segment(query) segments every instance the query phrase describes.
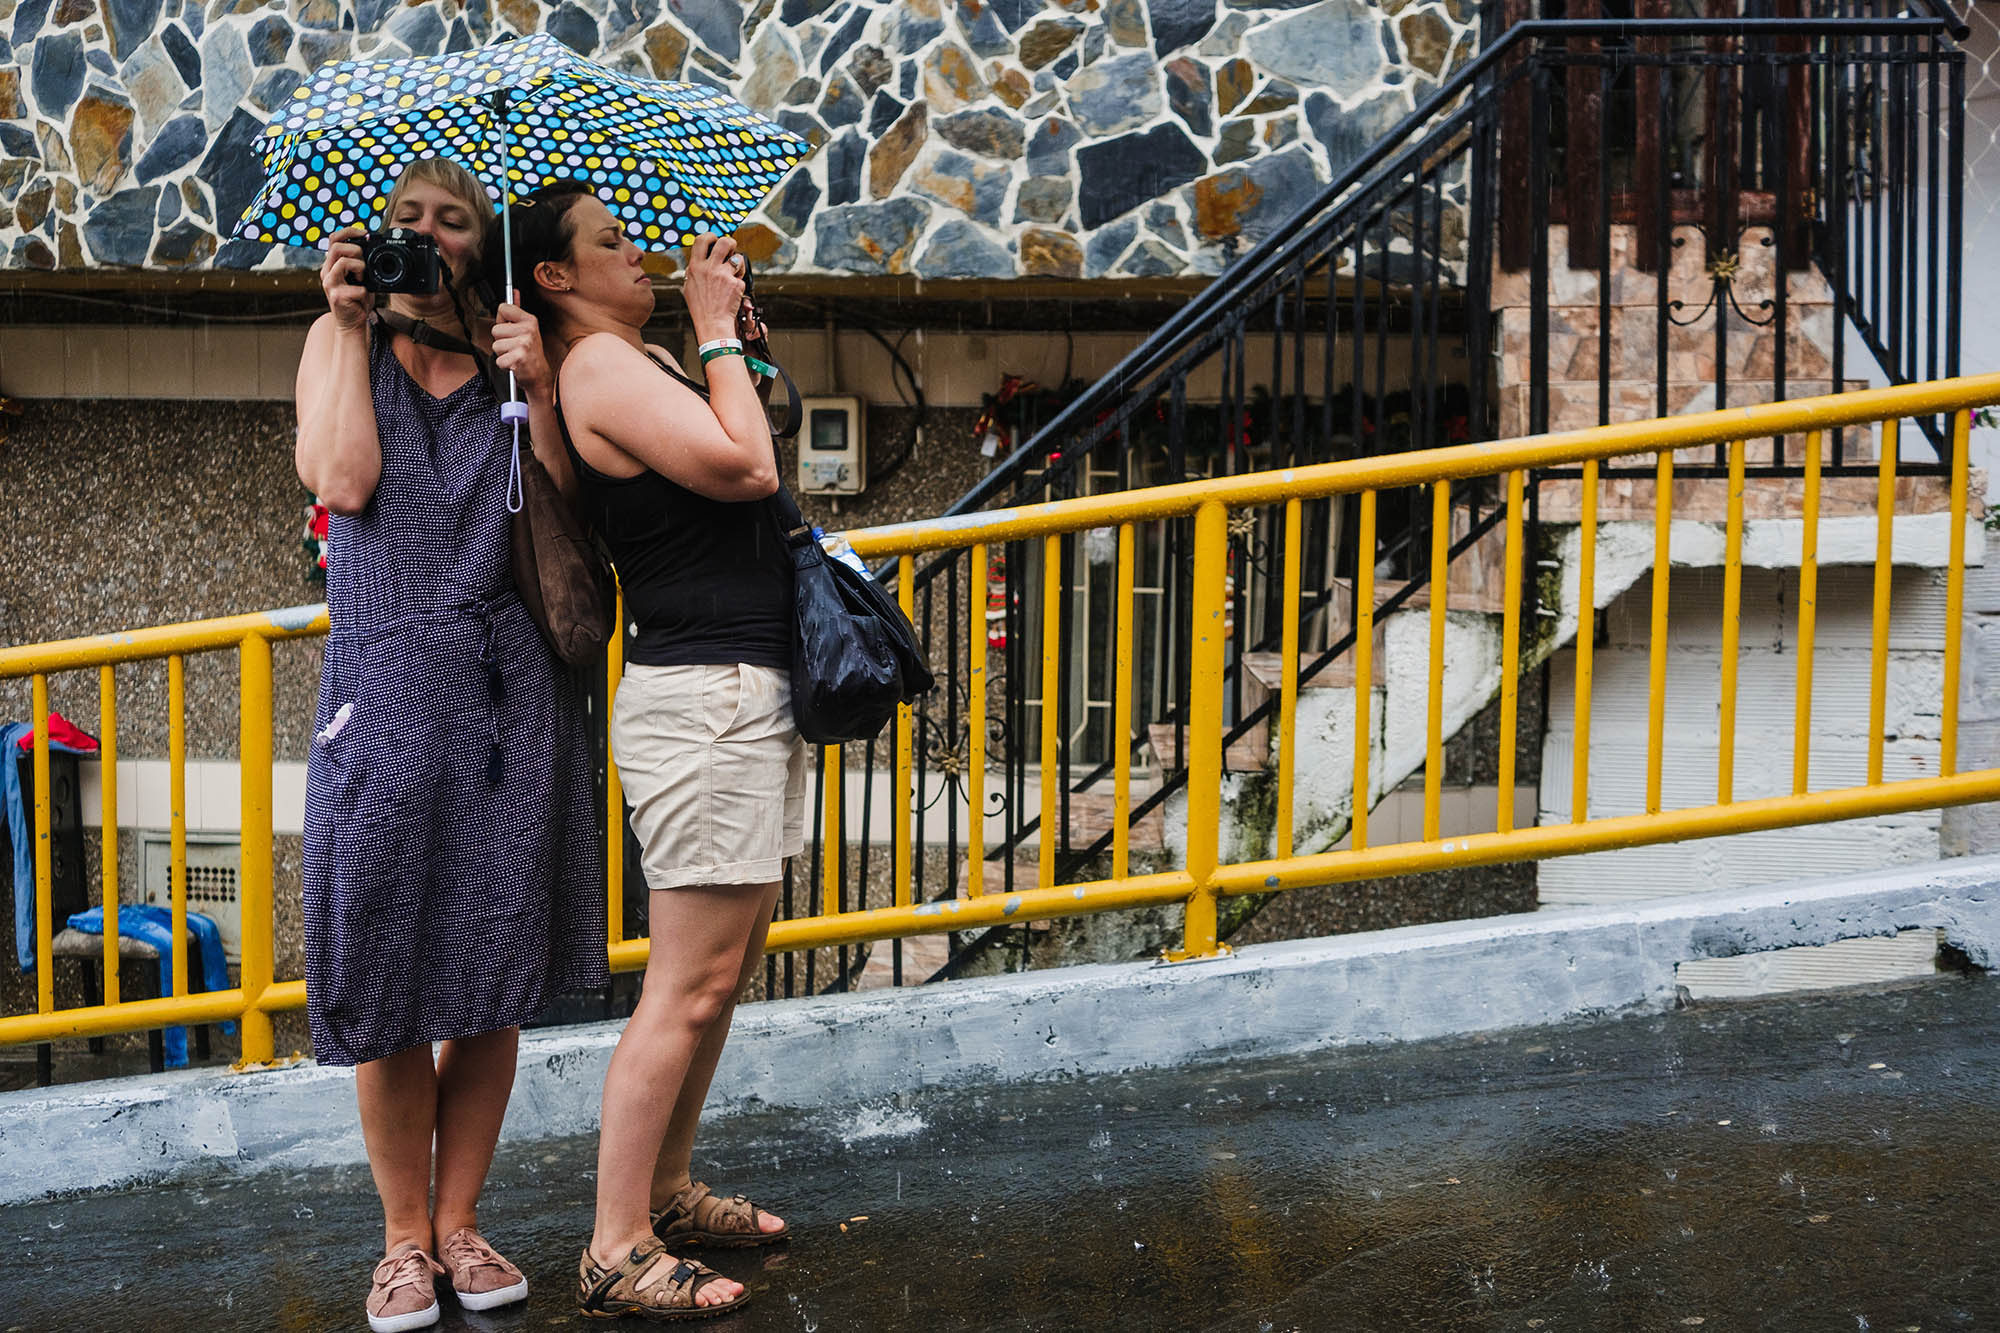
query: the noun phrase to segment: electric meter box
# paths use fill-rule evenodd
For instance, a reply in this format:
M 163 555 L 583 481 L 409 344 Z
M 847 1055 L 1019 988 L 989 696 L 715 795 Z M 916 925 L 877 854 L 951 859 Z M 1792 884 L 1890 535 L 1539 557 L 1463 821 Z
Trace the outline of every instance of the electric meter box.
M 803 422 L 799 441 L 797 490 L 804 495 L 854 495 L 863 492 L 866 477 L 865 416 L 862 401 L 857 397 L 807 397 L 803 399 Z

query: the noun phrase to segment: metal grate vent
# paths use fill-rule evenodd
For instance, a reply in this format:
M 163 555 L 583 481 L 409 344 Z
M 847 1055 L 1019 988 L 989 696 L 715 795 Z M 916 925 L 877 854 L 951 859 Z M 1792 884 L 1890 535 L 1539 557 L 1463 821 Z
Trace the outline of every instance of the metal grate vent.
M 205 914 L 216 922 L 228 959 L 239 962 L 241 942 L 240 877 L 240 840 L 230 837 L 190 835 L 187 840 L 187 909 Z M 142 866 L 143 902 L 163 906 L 171 905 L 171 835 L 156 832 L 142 834 Z

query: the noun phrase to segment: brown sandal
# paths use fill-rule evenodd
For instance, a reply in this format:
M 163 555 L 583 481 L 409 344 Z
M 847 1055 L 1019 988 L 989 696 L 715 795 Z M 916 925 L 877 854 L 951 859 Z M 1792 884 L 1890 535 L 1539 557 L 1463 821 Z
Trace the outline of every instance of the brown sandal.
M 652 1215 L 654 1236 L 671 1246 L 707 1246 L 719 1248 L 738 1248 L 774 1244 L 789 1239 L 789 1225 L 770 1233 L 760 1229 L 760 1218 L 769 1215 L 741 1194 L 726 1200 L 714 1194 L 704 1183 L 692 1182 L 672 1197 L 666 1207 Z
M 636 1316 L 661 1322 L 714 1318 L 740 1308 L 751 1298 L 747 1288 L 736 1299 L 706 1307 L 695 1303 L 699 1289 L 722 1275 L 692 1260 L 674 1260 L 658 1237 L 650 1237 L 637 1244 L 623 1263 L 608 1271 L 596 1262 L 586 1246 L 579 1262 L 578 1312 L 584 1317 L 603 1319 Z

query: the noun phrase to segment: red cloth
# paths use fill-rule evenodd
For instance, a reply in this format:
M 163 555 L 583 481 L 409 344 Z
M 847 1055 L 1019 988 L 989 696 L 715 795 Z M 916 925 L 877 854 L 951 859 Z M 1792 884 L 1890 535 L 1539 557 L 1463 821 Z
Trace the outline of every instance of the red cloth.
M 52 744 L 63 746 L 77 753 L 94 754 L 100 749 L 98 740 L 79 729 L 60 714 L 52 711 L 48 719 L 48 733 Z M 33 731 L 22 735 L 18 744 L 22 752 L 31 752 L 34 744 Z

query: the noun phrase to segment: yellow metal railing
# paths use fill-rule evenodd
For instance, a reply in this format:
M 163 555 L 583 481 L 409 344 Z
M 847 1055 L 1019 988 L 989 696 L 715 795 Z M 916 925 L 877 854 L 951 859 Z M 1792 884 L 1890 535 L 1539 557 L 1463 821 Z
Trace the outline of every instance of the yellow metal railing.
M 1848 819 L 1981 801 L 2000 796 L 2000 769 L 1959 774 L 1955 744 L 1968 492 L 1966 437 L 1971 409 L 2000 399 L 2000 374 L 1503 442 L 1318 465 L 880 528 L 849 534 L 862 556 L 899 561 L 899 598 L 908 611 L 918 555 L 966 550 L 974 589 L 984 587 L 989 551 L 1005 543 L 1045 542 L 1041 684 L 1062 670 L 1060 539 L 1099 528 L 1117 533 L 1113 735 L 1133 734 L 1133 555 L 1136 524 L 1191 518 L 1193 534 L 1185 850 L 1178 868 L 1130 874 L 1130 773 L 1115 766 L 1110 877 L 1085 883 L 1056 884 L 1056 710 L 1043 709 L 1040 845 L 1036 887 L 994 894 L 985 879 L 985 729 L 970 726 L 964 896 L 921 903 L 912 891 L 915 740 L 908 708 L 894 722 L 892 894 L 886 907 L 841 911 L 841 748 L 827 747 L 821 819 L 828 850 L 818 913 L 774 923 L 767 946 L 774 953 L 1161 905 L 1185 907 L 1183 958 L 1215 954 L 1221 897 Z M 0 679 L 30 677 L 34 712 L 37 1013 L 0 1017 L 0 1043 L 41 1041 L 238 1018 L 246 1062 L 272 1057 L 271 1014 L 304 1006 L 304 982 L 273 978 L 271 642 L 326 632 L 325 609 L 312 607 L 0 650 Z M 57 1011 L 51 969 L 48 677 L 66 671 L 99 672 L 105 853 L 103 901 L 116 903 L 116 665 L 164 658 L 168 663 L 173 915 L 178 933 L 186 912 L 185 758 L 180 677 L 186 655 L 233 650 L 239 655 L 243 936 L 240 985 L 224 992 L 189 994 L 185 959 L 175 959 L 170 997 L 134 1002 L 118 997 L 116 913 L 106 914 L 104 1004 Z M 1669 567 L 1675 452 L 1721 445 L 1729 454 L 1718 777 L 1712 805 L 1662 809 L 1669 579 L 1653 579 L 1644 814 L 1587 818 L 1600 463 L 1652 455 L 1655 469 L 1654 569 Z M 1746 440 L 1805 436 L 1795 751 L 1790 795 L 1737 801 L 1733 776 L 1744 537 Z M 1808 786 L 1823 431 L 1880 425 L 1866 784 L 1814 793 Z M 1526 475 L 1534 469 L 1582 468 L 1572 821 L 1520 828 L 1513 801 L 1519 681 Z M 1360 524 L 1353 682 L 1353 813 L 1346 850 L 1293 854 L 1302 502 L 1354 495 Z M 1941 744 L 1936 777 L 1883 780 L 1898 421 L 1942 413 L 1952 420 Z M 1427 487 L 1434 503 L 1423 839 L 1378 847 L 1368 837 L 1377 493 Z M 1503 480 L 1505 500 L 1498 811 L 1493 832 L 1440 838 L 1446 608 L 1453 488 L 1488 477 Z M 1266 506 L 1283 508 L 1283 644 L 1274 754 L 1277 824 L 1270 859 L 1220 862 L 1230 512 Z M 649 941 L 623 938 L 623 804 L 615 767 L 609 776 L 607 888 L 610 962 L 619 971 L 644 967 Z M 985 718 L 989 683 L 981 601 L 967 599 L 969 716 Z M 622 667 L 614 643 L 606 678 L 614 689 Z
M 239 1020 L 245 1060 L 268 1061 L 272 1055 L 271 1013 L 305 1006 L 304 981 L 274 981 L 272 642 L 324 634 L 329 626 L 324 607 L 314 606 L 0 650 L 0 679 L 28 676 L 31 680 L 35 795 L 32 824 L 35 883 L 37 1014 L 0 1017 L 0 1044 L 144 1030 L 170 1024 Z M 235 650 L 238 655 L 241 861 L 238 892 L 243 924 L 238 987 L 190 995 L 185 948 L 173 952 L 169 995 L 144 1001 L 121 1001 L 118 982 L 119 930 L 116 911 L 104 913 L 104 1002 L 98 1006 L 57 1011 L 54 1006 L 51 819 L 48 747 L 49 677 L 59 672 L 97 670 L 99 680 L 101 801 L 103 812 L 103 904 L 119 902 L 117 803 L 118 713 L 115 666 L 165 659 L 169 737 L 170 898 L 174 939 L 186 939 L 187 850 L 184 664 L 188 655 Z

